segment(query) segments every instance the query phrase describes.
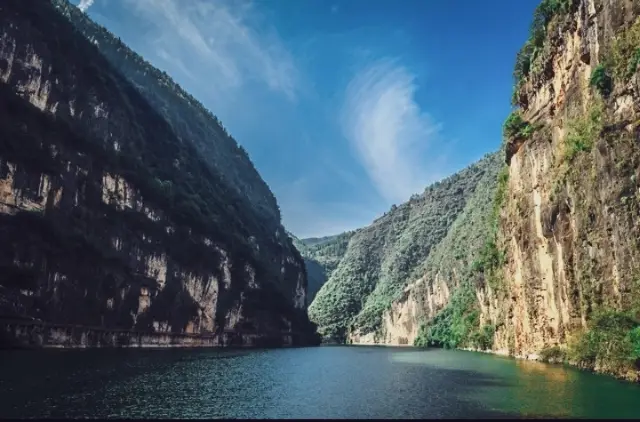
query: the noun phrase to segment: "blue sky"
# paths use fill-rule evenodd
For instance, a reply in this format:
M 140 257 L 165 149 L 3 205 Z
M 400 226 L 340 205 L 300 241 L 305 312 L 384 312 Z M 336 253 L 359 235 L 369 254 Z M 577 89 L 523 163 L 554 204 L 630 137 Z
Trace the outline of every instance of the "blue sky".
M 515 54 L 526 39 L 536 0 L 133 0 L 81 0 L 82 8 L 95 20 L 105 26 L 145 58 L 171 76 L 212 111 L 245 149 L 279 201 L 285 227 L 299 237 L 322 236 L 362 227 L 390 208 L 423 191 L 427 185 L 455 172 L 499 147 L 502 123 L 509 112 Z

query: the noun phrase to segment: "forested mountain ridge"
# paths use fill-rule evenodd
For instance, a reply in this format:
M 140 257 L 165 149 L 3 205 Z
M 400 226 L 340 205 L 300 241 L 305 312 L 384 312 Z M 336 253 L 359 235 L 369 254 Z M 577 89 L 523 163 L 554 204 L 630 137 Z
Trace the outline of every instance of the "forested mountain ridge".
M 326 282 L 340 262 L 346 251 L 349 241 L 355 232 L 351 231 L 336 235 L 319 238 L 311 238 L 299 239 L 290 233 L 293 243 L 300 252 L 304 258 L 308 277 L 308 304 L 312 303 L 317 293 Z
M 419 271 L 420 276 L 410 281 L 400 297 L 383 313 L 381 326 L 374 332 L 366 333 L 355 331 L 350 332 L 349 342 L 358 343 L 367 342 L 396 344 L 437 345 L 448 347 L 456 347 L 462 344 L 481 345 L 487 343 L 487 331 L 492 327 L 486 327 L 480 319 L 480 306 L 475 297 L 474 289 L 487 283 L 494 284 L 497 278 L 483 270 L 500 258 L 500 252 L 496 249 L 494 237 L 497 219 L 497 203 L 495 198 L 501 196 L 505 188 L 505 167 L 503 163 L 503 151 L 486 156 L 486 170 L 478 181 L 475 189 L 462 210 L 448 229 L 446 236 L 431 249 Z
M 319 331 L 328 339 L 345 341 L 352 332 L 364 334 L 374 333 L 382 327 L 383 314 L 402 293 L 404 288 L 424 271 L 424 266 L 431 249 L 443 239 L 486 173 L 491 171 L 497 165 L 496 154 L 492 154 L 467 168 L 445 179 L 426 188 L 423 194 L 412 197 L 410 201 L 393 208 L 387 213 L 374 221 L 371 225 L 356 231 L 349 240 L 342 258 L 328 280 L 320 290 L 309 309 L 310 316 L 319 326 Z
M 246 150 L 231 137 L 218 119 L 196 99 L 180 87 L 169 75 L 153 66 L 108 30 L 95 22 L 67 0 L 49 0 L 87 39 L 97 46 L 100 51 L 142 94 L 147 100 L 167 121 L 181 140 L 193 142 L 203 158 L 220 174 L 223 180 L 243 197 L 247 198 L 251 206 L 255 207 L 258 215 L 266 217 L 270 223 L 280 223 L 280 213 L 275 197 L 257 171 L 248 156 Z
M 0 3 L 0 80 L 2 112 L 0 154 L 0 229 L 4 240 L 0 249 L 0 315 L 36 319 L 46 322 L 164 333 L 220 334 L 224 331 L 238 331 L 240 343 L 267 341 L 273 344 L 313 342 L 315 329 L 306 316 L 306 273 L 302 259 L 282 227 L 274 200 L 248 160 L 222 130 L 214 143 L 206 133 L 197 139 L 175 119 L 188 119 L 194 104 L 176 100 L 182 94 L 157 88 L 156 70 L 140 75 L 136 87 L 101 52 L 100 43 L 90 42 L 66 17 L 77 12 L 71 4 L 58 1 L 10 0 Z M 202 158 L 204 148 L 226 159 L 228 167 L 237 164 L 241 171 L 223 176 L 224 168 Z M 162 113 L 150 92 L 160 98 L 173 98 Z M 201 109 L 197 119 L 216 120 Z M 90 341 L 83 337 L 68 342 Z

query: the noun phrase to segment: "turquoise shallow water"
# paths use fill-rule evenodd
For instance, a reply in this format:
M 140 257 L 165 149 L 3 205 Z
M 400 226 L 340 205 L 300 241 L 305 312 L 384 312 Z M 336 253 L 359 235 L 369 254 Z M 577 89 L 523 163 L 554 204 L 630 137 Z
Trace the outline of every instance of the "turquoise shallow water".
M 0 352 L 0 417 L 59 417 L 288 418 L 418 418 L 543 417 L 640 418 L 640 387 L 602 376 L 581 372 L 572 368 L 511 359 L 471 352 L 401 348 L 325 346 L 314 348 L 241 351 L 225 350 L 44 350 Z

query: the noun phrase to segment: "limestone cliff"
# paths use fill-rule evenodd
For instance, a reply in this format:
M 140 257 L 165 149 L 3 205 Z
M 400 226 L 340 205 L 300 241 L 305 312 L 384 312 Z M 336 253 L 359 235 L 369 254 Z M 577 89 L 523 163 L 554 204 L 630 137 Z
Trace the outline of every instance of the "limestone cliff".
M 306 274 L 303 261 L 280 223 L 277 205 L 263 194 L 250 195 L 248 176 L 221 174 L 226 170 L 199 157 L 203 147 L 211 150 L 227 142 L 217 154 L 223 156 L 232 139 L 199 147 L 177 135 L 172 125 L 71 23 L 50 2 L 31 0 L 10 0 L 0 3 L 0 228 L 0 315 L 6 318 L 35 318 L 51 323 L 175 333 L 220 333 L 231 330 L 242 331 L 272 339 L 293 334 L 295 343 L 313 342 L 315 329 L 306 316 Z M 253 168 L 245 154 L 228 155 L 224 164 Z M 261 179 L 255 191 L 264 192 L 265 186 Z M 271 205 L 270 213 L 260 212 Z
M 567 8 L 549 16 L 541 53 L 532 56 L 529 74 L 523 74 L 517 87 L 516 98 L 524 126 L 528 125 L 532 131 L 507 132 L 508 147 L 509 179 L 506 197 L 500 218 L 499 242 L 506 249 L 506 261 L 503 273 L 509 289 L 499 304 L 508 314 L 504 326 L 498 329 L 494 348 L 506 350 L 510 347 L 501 333 L 512 332 L 513 342 L 511 346 L 516 355 L 536 357 L 547 348 L 570 344 L 573 336 L 585 330 L 592 332 L 601 323 L 618 321 L 612 325 L 628 325 L 631 330 L 636 324 L 640 292 L 638 283 L 639 257 L 638 172 L 639 156 L 637 123 L 639 108 L 638 50 L 640 46 L 640 2 L 631 0 L 583 0 L 567 2 Z M 637 368 L 613 362 L 613 357 L 595 350 L 586 363 L 597 369 L 637 378 Z M 599 317 L 603 314 L 626 313 L 629 320 Z
M 530 38 L 516 59 L 515 110 L 505 123 L 504 161 L 509 165 L 493 184 L 494 202 L 466 209 L 460 219 L 475 211 L 490 217 L 483 227 L 466 224 L 472 235 L 484 237 L 485 241 L 470 243 L 473 259 L 462 262 L 453 258 L 453 246 L 463 238 L 452 228 L 437 248 L 448 258 L 438 261 L 431 255 L 423 277 L 406 288 L 403 296 L 384 312 L 382 328 L 366 338 L 355 332 L 350 335 L 351 342 L 377 342 L 389 344 L 428 344 L 479 349 L 526 358 L 567 362 L 630 379 L 638 379 L 640 356 L 640 190 L 638 169 L 640 162 L 640 73 L 640 2 L 633 0 L 544 0 L 536 10 Z

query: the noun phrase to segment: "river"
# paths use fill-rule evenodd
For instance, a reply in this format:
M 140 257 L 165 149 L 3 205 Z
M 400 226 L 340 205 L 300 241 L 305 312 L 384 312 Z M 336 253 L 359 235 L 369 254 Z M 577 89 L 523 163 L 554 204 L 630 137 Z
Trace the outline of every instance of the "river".
M 1 351 L 0 357 L 0 417 L 31 417 L 80 418 L 84 417 L 215 418 L 424 418 L 541 417 L 640 418 L 640 387 L 604 376 L 582 372 L 573 368 L 470 352 L 403 348 L 325 346 L 313 348 L 258 350 L 183 349 L 163 350 L 145 350 L 125 349 Z

